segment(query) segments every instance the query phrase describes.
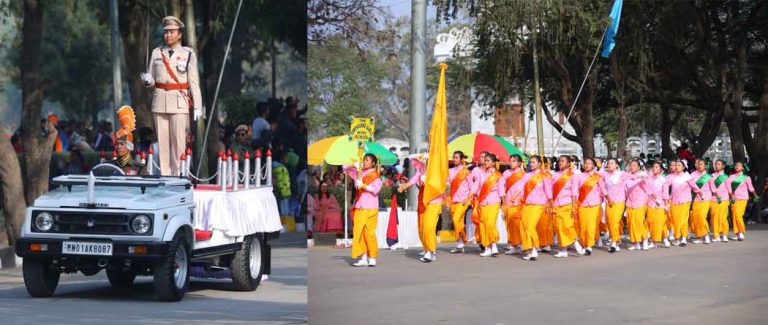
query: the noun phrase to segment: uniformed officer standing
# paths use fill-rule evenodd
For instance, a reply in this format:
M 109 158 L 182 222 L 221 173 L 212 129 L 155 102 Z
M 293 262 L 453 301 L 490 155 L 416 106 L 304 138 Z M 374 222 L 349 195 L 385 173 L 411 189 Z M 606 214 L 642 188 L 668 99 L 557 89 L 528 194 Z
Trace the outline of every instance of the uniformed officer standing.
M 151 55 L 148 72 L 140 75 L 146 87 L 154 87 L 152 107 L 159 147 L 160 169 L 162 175 L 179 175 L 180 155 L 185 151 L 186 135 L 190 131 L 188 115 L 192 107 L 195 121 L 202 115 L 202 99 L 199 84 L 199 73 L 197 67 L 197 56 L 192 48 L 181 46 L 181 38 L 184 25 L 177 17 L 170 16 L 163 18 L 165 45 L 154 49 Z

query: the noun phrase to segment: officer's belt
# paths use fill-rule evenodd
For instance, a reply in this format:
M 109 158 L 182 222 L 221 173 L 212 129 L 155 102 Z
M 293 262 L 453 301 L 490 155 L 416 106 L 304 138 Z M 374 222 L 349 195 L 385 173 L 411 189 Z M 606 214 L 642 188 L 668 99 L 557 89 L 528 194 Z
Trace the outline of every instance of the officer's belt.
M 158 88 L 166 90 L 179 90 L 186 89 L 190 88 L 188 83 L 156 83 L 154 88 Z

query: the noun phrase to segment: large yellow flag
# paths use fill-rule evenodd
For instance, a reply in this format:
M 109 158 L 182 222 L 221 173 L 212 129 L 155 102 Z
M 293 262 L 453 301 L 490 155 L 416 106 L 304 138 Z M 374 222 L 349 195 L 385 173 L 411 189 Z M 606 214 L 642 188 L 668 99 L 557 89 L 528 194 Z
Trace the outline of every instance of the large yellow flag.
M 447 130 L 446 105 L 445 71 L 448 64 L 440 63 L 440 76 L 429 137 L 429 155 L 427 164 L 423 200 L 425 207 L 431 201 L 444 193 L 448 175 L 448 155 Z

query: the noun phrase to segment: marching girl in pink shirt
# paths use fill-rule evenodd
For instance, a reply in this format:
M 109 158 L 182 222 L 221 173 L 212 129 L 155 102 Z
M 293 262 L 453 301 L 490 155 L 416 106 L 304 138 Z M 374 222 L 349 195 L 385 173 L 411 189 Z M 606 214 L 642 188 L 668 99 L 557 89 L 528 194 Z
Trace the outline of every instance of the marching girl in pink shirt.
M 604 182 L 602 178 L 595 169 L 595 160 L 591 158 L 584 158 L 584 172 L 576 176 L 574 182 L 578 192 L 577 202 L 579 227 L 580 232 L 579 234 L 581 245 L 586 247 L 586 255 L 592 255 L 592 248 L 595 244 L 597 230 L 600 212 L 601 204 L 607 192 Z
M 710 221 L 712 228 L 712 234 L 714 238 L 713 242 L 728 242 L 728 237 L 727 237 L 729 225 L 727 219 L 730 200 L 729 201 L 730 196 L 727 182 L 728 176 L 724 171 L 725 164 L 723 160 L 716 160 L 714 166 L 715 172 L 712 176 L 712 188 L 713 192 L 710 213 Z
M 627 225 L 632 245 L 628 250 L 640 250 L 642 241 L 642 249 L 645 250 L 649 249 L 648 240 L 648 231 L 646 227 L 646 216 L 648 196 L 644 186 L 644 182 L 647 174 L 640 169 L 641 163 L 638 159 L 632 159 L 629 164 L 629 168 L 628 177 L 625 183 L 627 195 L 626 202 Z
M 539 238 L 537 230 L 537 226 L 540 220 L 552 207 L 552 178 L 548 171 L 542 168 L 541 158 L 538 156 L 532 156 L 529 160 L 532 171 L 524 175 L 523 178 L 514 185 L 511 190 L 513 192 L 512 197 L 516 204 L 522 204 L 521 237 L 523 250 L 530 250 L 528 254 L 522 259 L 535 261 L 538 256 Z
M 661 162 L 657 161 L 652 163 L 651 171 L 651 175 L 644 180 L 643 186 L 647 195 L 647 222 L 652 243 L 649 245 L 651 248 L 656 247 L 656 243 L 662 244 L 666 247 L 670 246 L 669 241 L 665 234 L 666 226 L 669 210 L 664 192 L 668 193 L 668 188 L 666 185 L 667 180 L 663 175 L 663 168 Z
M 689 216 L 692 198 L 691 192 L 698 193 L 702 192 L 696 185 L 695 181 L 684 169 L 683 163 L 679 160 L 673 160 L 670 165 L 670 172 L 667 176 L 667 181 L 665 186 L 669 187 L 669 192 L 665 191 L 665 198 L 670 202 L 670 213 L 672 220 L 674 235 L 674 240 L 672 244 L 676 246 L 686 246 L 689 228 L 688 223 Z
M 351 252 L 352 257 L 356 258 L 360 257 L 360 260 L 352 265 L 357 267 L 376 266 L 376 258 L 378 255 L 378 245 L 376 237 L 376 228 L 378 216 L 378 194 L 382 187 L 382 181 L 376 165 L 377 161 L 377 157 L 372 154 L 365 154 L 363 161 L 362 173 L 358 173 L 357 168 L 353 165 L 344 165 L 344 172 L 355 180 L 355 184 L 357 191 L 357 195 L 354 202 L 352 215 L 354 224 L 353 229 L 353 240 Z
M 629 178 L 629 174 L 618 169 L 618 160 L 610 157 L 607 161 L 605 170 L 601 172 L 607 191 L 606 200 L 606 220 L 609 234 L 612 243 L 608 251 L 613 252 L 620 251 L 619 243 L 621 242 L 622 226 L 622 218 L 626 204 L 626 183 Z
M 576 175 L 571 168 L 571 162 L 570 157 L 566 155 L 561 155 L 557 161 L 559 171 L 552 174 L 553 186 L 552 194 L 553 200 L 554 227 L 558 237 L 560 251 L 554 256 L 557 258 L 568 257 L 567 247 L 572 246 L 579 256 L 585 254 L 585 250 L 582 248 L 577 239 L 578 235 L 574 225 L 577 212 L 576 204 L 578 196 L 578 192 L 574 184 L 574 180 Z
M 416 154 L 409 157 L 412 164 L 416 171 L 414 175 L 408 183 L 399 185 L 398 190 L 401 193 L 413 185 L 419 186 L 418 219 L 418 232 L 420 240 L 424 249 L 420 261 L 427 263 L 437 260 L 435 254 L 437 249 L 436 230 L 437 223 L 442 209 L 442 205 L 444 194 L 441 194 L 433 199 L 426 205 L 423 204 L 422 198 L 424 194 L 423 188 L 425 179 L 426 164 L 427 154 Z
M 496 225 L 501 203 L 501 199 L 505 194 L 504 185 L 501 181 L 501 174 L 497 171 L 496 167 L 498 160 L 495 155 L 490 153 L 485 156 L 485 162 L 484 171 L 473 185 L 473 191 L 476 195 L 479 203 L 480 231 L 484 252 L 480 254 L 481 257 L 498 256 L 498 249 L 496 243 L 499 239 Z
M 502 175 L 502 180 L 505 185 L 506 195 L 503 200 L 503 211 L 505 216 L 505 220 L 507 232 L 508 243 L 506 255 L 512 255 L 521 250 L 521 244 L 522 244 L 520 227 L 522 215 L 522 206 L 516 203 L 512 196 L 513 192 L 511 188 L 522 179 L 525 173 L 522 167 L 523 161 L 522 157 L 516 154 L 510 155 L 510 169 L 506 170 Z
M 697 238 L 693 243 L 696 244 L 702 243 L 702 238 L 704 238 L 704 244 L 710 244 L 709 230 L 709 226 L 707 222 L 707 215 L 709 211 L 712 200 L 714 185 L 714 178 L 706 170 L 706 162 L 702 159 L 695 159 L 695 171 L 691 173 L 691 177 L 694 182 L 696 187 L 701 191 L 697 194 L 693 194 L 693 203 L 691 211 L 690 222 L 691 229 Z
M 454 228 L 458 241 L 456 248 L 452 249 L 450 253 L 464 253 L 464 248 L 467 238 L 465 228 L 465 214 L 471 202 L 472 177 L 470 172 L 466 165 L 465 159 L 467 158 L 462 151 L 455 151 L 453 154 L 454 167 L 449 170 L 449 176 L 447 181 L 450 192 L 450 212 Z
M 731 239 L 742 241 L 745 239 L 745 232 L 746 230 L 743 218 L 749 198 L 750 192 L 754 198 L 756 195 L 755 190 L 752 184 L 751 179 L 748 175 L 744 173 L 744 164 L 741 162 L 736 162 L 734 168 L 734 173 L 726 180 L 726 186 L 729 192 L 731 200 L 731 214 L 733 225 L 733 231 L 735 236 Z

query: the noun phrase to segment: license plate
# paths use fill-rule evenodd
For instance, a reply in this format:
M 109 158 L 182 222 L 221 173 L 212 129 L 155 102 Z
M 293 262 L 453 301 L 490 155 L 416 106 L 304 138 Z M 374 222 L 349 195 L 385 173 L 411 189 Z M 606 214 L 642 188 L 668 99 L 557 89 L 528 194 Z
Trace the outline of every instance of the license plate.
M 62 244 L 62 254 L 85 255 L 112 256 L 112 243 L 83 242 L 75 241 L 64 241 Z

